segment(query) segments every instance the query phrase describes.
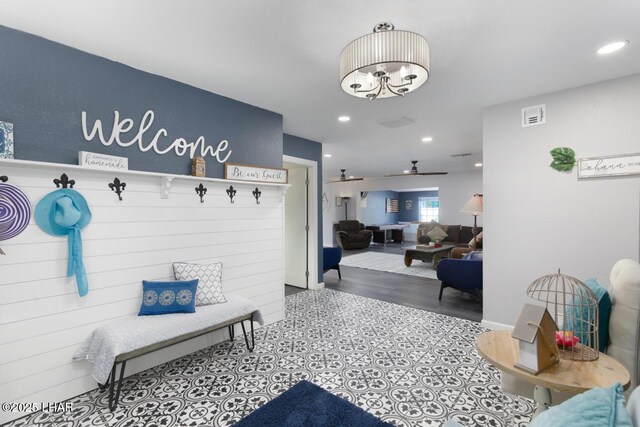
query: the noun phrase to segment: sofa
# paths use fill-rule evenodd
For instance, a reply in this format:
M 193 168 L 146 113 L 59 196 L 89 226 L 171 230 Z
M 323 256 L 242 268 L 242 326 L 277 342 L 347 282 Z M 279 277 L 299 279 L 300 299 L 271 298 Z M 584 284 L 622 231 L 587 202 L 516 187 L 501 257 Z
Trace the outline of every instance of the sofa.
M 458 247 L 465 248 L 469 247 L 472 250 L 478 250 L 482 249 L 482 238 L 477 239 L 477 246 L 472 248 L 473 237 L 472 226 L 450 225 L 440 224 L 434 221 L 427 223 L 422 223 L 418 226 L 417 233 L 417 244 L 427 244 L 432 240 L 427 234 L 436 227 L 440 227 L 446 234 L 446 236 L 440 243 L 454 245 Z M 479 237 L 483 231 L 483 227 L 476 227 L 478 235 Z
M 372 239 L 373 231 L 369 230 L 365 230 L 364 224 L 363 224 L 356 220 L 342 220 L 335 224 L 334 225 L 334 230 L 337 244 L 342 248 L 347 250 L 352 249 L 364 249 L 369 247 Z

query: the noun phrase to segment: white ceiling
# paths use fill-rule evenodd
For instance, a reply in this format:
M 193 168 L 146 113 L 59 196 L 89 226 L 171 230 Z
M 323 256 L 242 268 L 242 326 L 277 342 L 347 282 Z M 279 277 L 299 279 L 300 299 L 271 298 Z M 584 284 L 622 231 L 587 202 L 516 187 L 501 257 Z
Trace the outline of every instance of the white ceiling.
M 324 160 L 325 177 L 338 177 L 340 168 L 347 168 L 347 175 L 378 176 L 410 169 L 409 159 L 419 160 L 419 171 L 437 170 L 458 171 L 474 169 L 473 164 L 482 158 L 482 107 L 516 99 L 640 72 L 640 2 L 636 0 L 539 0 L 532 2 L 505 0 L 365 0 L 220 0 L 0 0 L 1 24 L 29 32 L 153 73 L 158 74 L 283 114 L 285 132 L 322 142 L 324 152 L 334 156 Z M 380 21 L 390 21 L 399 29 L 418 32 L 429 40 L 431 51 L 431 76 L 426 85 L 405 98 L 370 101 L 354 98 L 341 91 L 339 83 L 339 56 L 346 43 L 369 32 Z M 632 41 L 625 50 L 604 58 L 593 52 L 604 43 L 621 39 Z M 416 123 L 397 129 L 383 128 L 376 121 L 404 115 Z M 469 151 L 474 156 L 455 160 L 449 155 Z M 350 123 L 338 123 L 338 115 L 351 115 Z M 427 134 L 435 139 L 429 145 L 419 141 Z

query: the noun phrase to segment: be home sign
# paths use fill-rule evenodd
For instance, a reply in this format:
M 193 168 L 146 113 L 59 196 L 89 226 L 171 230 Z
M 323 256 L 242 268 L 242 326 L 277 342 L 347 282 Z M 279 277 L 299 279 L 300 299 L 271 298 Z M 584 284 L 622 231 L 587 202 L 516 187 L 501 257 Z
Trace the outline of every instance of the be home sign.
M 258 166 L 230 163 L 226 162 L 224 170 L 224 178 L 226 179 L 242 181 L 259 182 L 286 184 L 288 183 L 287 169 L 278 168 L 266 168 Z

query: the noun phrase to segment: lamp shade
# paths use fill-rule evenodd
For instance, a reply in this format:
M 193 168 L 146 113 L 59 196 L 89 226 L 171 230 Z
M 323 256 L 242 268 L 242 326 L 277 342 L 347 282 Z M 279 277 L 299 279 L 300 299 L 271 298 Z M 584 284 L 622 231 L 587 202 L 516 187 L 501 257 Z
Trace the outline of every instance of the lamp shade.
M 465 213 L 470 213 L 474 215 L 478 215 L 478 214 L 483 212 L 483 195 L 479 194 L 475 194 L 462 208 L 460 212 Z

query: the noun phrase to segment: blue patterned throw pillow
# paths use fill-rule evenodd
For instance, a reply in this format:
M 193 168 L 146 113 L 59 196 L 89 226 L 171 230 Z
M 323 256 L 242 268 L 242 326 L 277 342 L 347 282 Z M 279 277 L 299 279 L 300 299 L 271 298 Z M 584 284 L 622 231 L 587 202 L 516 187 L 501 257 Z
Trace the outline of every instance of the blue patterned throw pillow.
M 157 282 L 143 281 L 143 293 L 141 307 L 138 316 L 176 313 L 194 313 L 195 309 L 196 295 L 198 279 L 187 281 L 179 281 Z

